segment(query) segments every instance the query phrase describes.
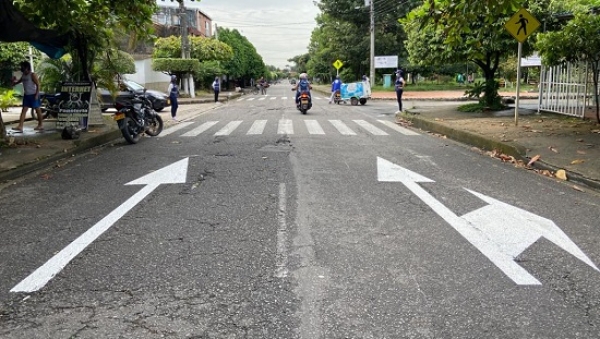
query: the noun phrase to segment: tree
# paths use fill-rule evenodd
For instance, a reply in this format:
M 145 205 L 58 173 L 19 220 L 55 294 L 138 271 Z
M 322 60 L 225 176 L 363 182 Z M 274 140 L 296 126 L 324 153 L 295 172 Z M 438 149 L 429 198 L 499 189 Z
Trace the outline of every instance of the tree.
M 266 67 L 262 58 L 257 52 L 256 49 L 249 41 L 246 37 L 241 35 L 238 30 L 234 29 L 232 30 L 220 27 L 218 30 L 219 41 L 223 42 L 230 46 L 233 50 L 233 57 L 229 60 L 221 63 L 225 74 L 230 78 L 239 79 L 245 83 L 246 79 L 252 78 L 256 79 L 263 75 L 267 72 Z
M 153 55 L 153 69 L 180 77 L 184 74 L 192 72 L 199 78 L 203 78 L 205 83 L 216 74 L 220 74 L 223 70 L 220 66 L 220 62 L 225 62 L 233 58 L 233 49 L 227 44 L 212 38 L 200 37 L 190 37 L 190 53 L 191 59 L 181 59 L 181 42 L 180 38 L 173 36 L 165 38 L 160 38 L 156 40 Z
M 408 34 L 408 42 L 409 60 L 415 64 L 441 66 L 447 64 L 467 61 L 476 64 L 481 70 L 485 78 L 484 96 L 481 100 L 482 104 L 489 107 L 500 107 L 500 98 L 498 94 L 498 84 L 495 80 L 495 76 L 502 60 L 516 51 L 517 42 L 505 31 L 504 24 L 518 8 L 512 6 L 513 1 L 491 1 L 495 4 L 485 7 L 483 2 L 463 1 L 436 0 L 427 2 L 420 7 L 412 11 L 402 22 Z M 529 43 L 524 43 L 525 55 L 529 50 Z M 456 12 L 459 7 L 461 12 Z
M 127 1 L 99 0 L 42 1 L 34 0 L 14 0 L 16 7 L 32 22 L 42 28 L 51 28 L 63 33 L 72 33 L 73 39 L 68 49 L 73 58 L 74 69 L 86 80 L 92 72 L 93 65 L 98 56 L 106 51 L 114 42 L 114 28 L 121 28 L 125 31 L 140 37 L 147 37 L 151 34 L 152 22 L 152 17 L 157 7 L 155 0 L 131 0 Z
M 598 78 L 600 74 L 600 36 L 598 33 L 598 27 L 600 27 L 600 15 L 591 12 L 590 4 L 580 1 L 572 2 L 571 10 L 572 8 L 573 19 L 569 20 L 560 30 L 539 34 L 536 46 L 540 53 L 543 63 L 550 66 L 557 65 L 567 62 L 582 62 L 591 65 L 594 90 L 597 122 L 600 123 L 600 114 L 599 89 Z

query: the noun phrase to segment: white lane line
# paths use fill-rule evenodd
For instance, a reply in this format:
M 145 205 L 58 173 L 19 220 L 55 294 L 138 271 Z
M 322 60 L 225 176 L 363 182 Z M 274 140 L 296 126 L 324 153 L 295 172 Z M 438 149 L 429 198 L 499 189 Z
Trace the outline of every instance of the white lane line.
M 252 101 L 256 99 L 253 97 L 249 98 L 248 97 L 247 101 Z
M 363 120 L 353 120 L 355 123 L 372 134 L 375 135 L 389 135 L 389 134 L 378 128 L 367 122 Z
M 266 126 L 267 120 L 256 120 L 252 125 L 250 129 L 248 130 L 247 135 L 252 135 L 263 134 L 264 130 Z
M 357 134 L 353 131 L 346 125 L 340 120 L 329 120 L 330 123 L 343 135 L 355 135 Z
M 305 120 L 305 124 L 308 130 L 309 134 L 317 134 L 324 135 L 325 133 L 321 126 L 320 125 L 316 120 Z
M 238 128 L 243 121 L 231 121 L 224 127 L 220 130 L 215 133 L 214 135 L 217 136 L 222 136 L 231 134 L 236 128 Z
M 287 202 L 286 187 L 286 183 L 280 183 L 279 188 L 279 195 L 278 214 L 277 247 L 276 266 L 275 277 L 280 278 L 284 278 L 288 276 L 288 270 L 287 266 L 288 262 L 287 237 L 287 221 L 286 223 L 287 215 L 286 208 Z
M 282 119 L 279 121 L 277 134 L 294 134 L 293 125 L 292 120 L 286 119 Z
M 416 136 L 420 135 L 420 134 L 406 128 L 402 127 L 395 123 L 390 121 L 380 120 L 376 120 L 379 122 L 404 135 L 412 136 Z
M 218 121 L 208 121 L 196 128 L 182 135 L 184 137 L 195 137 L 209 129 L 218 123 Z
M 95 240 L 110 228 L 116 222 L 157 188 L 161 184 L 147 185 L 110 213 L 88 230 L 55 255 L 43 265 L 36 270 L 12 289 L 11 292 L 33 292 L 38 290 L 43 287 L 69 263 L 73 259 Z
M 158 137 L 163 137 L 173 133 L 191 125 L 195 123 L 193 122 L 183 122 L 171 127 L 170 127 L 162 131 L 161 134 L 158 135 Z

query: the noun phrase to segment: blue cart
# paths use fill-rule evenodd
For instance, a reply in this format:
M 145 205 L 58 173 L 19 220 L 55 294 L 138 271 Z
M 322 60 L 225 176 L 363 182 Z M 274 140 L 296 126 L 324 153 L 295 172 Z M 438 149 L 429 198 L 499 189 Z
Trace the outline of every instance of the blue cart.
M 350 101 L 351 105 L 355 106 L 359 104 L 364 105 L 366 104 L 367 100 L 371 98 L 371 90 L 369 82 L 355 82 L 353 83 L 348 83 L 342 84 L 341 89 L 341 99 L 344 103 L 348 100 Z

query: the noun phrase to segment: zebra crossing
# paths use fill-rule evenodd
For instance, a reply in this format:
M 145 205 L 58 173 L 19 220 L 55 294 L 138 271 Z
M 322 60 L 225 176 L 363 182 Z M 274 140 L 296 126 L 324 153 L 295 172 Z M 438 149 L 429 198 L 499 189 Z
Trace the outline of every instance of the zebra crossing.
M 265 101 L 286 100 L 293 100 L 294 98 L 295 97 L 290 97 L 284 96 L 280 97 L 276 96 L 268 96 L 270 95 L 264 96 L 265 95 L 261 96 L 258 95 L 254 96 L 250 95 L 246 95 L 239 98 L 234 101 L 240 102 L 238 101 Z M 312 99 L 315 100 L 329 100 L 329 98 L 327 97 L 323 97 L 313 96 Z
M 307 119 L 296 121 L 289 119 L 282 119 L 278 120 L 260 120 L 248 121 L 238 120 L 226 122 L 216 121 L 194 122 L 183 122 L 166 129 L 157 137 L 163 137 L 182 131 L 181 137 L 196 137 L 202 134 L 211 134 L 215 136 L 226 136 L 235 134 L 256 135 L 260 135 L 264 134 L 269 124 L 276 125 L 276 134 L 288 135 L 308 133 L 310 135 L 327 135 L 326 130 L 333 131 L 345 136 L 356 136 L 362 131 L 375 136 L 387 136 L 394 132 L 409 136 L 418 136 L 420 134 L 397 124 L 391 121 L 381 120 L 375 120 L 379 124 L 374 124 L 365 120 L 353 120 L 349 121 L 335 120 L 320 121 L 311 119 Z M 297 127 L 295 130 L 295 123 Z

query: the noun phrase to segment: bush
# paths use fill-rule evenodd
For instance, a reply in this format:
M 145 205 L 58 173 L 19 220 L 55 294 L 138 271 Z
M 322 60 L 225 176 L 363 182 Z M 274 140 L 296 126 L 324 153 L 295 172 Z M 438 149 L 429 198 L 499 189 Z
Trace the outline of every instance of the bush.
M 166 58 L 157 58 L 152 60 L 152 67 L 154 71 L 159 71 L 169 73 L 186 73 L 190 72 L 193 73 L 197 72 L 200 68 L 200 62 L 195 59 L 188 59 Z

